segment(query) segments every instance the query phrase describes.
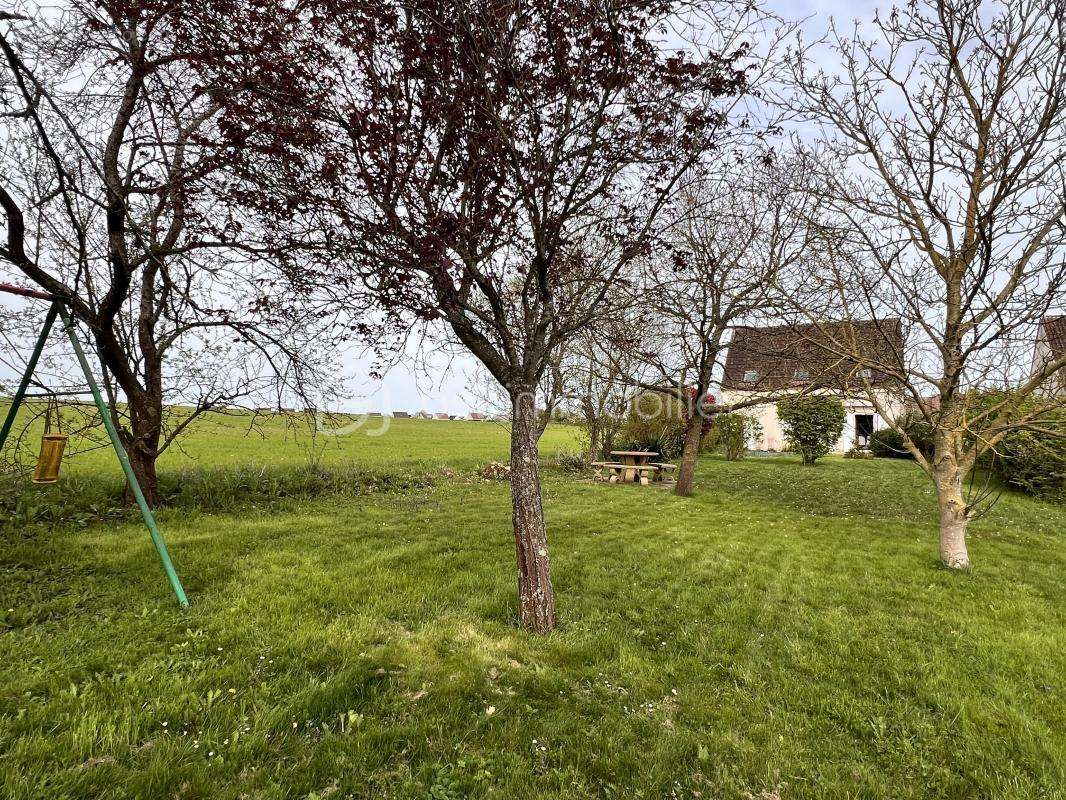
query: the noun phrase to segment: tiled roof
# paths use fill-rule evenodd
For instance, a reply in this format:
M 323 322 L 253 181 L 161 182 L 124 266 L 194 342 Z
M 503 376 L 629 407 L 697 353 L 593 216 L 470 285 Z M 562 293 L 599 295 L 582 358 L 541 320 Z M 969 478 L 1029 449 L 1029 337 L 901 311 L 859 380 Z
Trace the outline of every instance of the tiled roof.
M 857 373 L 858 365 L 854 359 L 840 357 L 830 343 L 834 341 L 841 343 L 849 339 L 849 324 L 858 342 L 860 353 L 871 360 L 889 364 L 899 362 L 903 347 L 902 325 L 898 319 L 880 320 L 737 328 L 729 347 L 722 384 L 723 389 L 765 391 L 771 391 L 813 383 L 834 388 L 861 384 L 862 379 Z M 891 381 L 891 376 L 873 368 L 868 380 L 874 385 L 885 385 Z
M 1066 315 L 1059 315 L 1057 316 L 1048 316 L 1043 319 L 1041 323 L 1042 331 L 1051 351 L 1051 359 L 1061 356 L 1063 352 L 1066 352 Z

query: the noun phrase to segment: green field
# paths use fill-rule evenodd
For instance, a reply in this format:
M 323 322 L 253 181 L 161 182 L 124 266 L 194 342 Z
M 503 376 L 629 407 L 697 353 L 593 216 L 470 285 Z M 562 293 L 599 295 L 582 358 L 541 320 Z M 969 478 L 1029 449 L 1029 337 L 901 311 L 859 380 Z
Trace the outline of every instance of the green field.
M 212 419 L 163 461 L 163 476 L 174 505 L 158 515 L 193 606 L 177 610 L 143 528 L 115 503 L 121 489 L 115 462 L 101 451 L 72 464 L 60 486 L 43 490 L 8 480 L 0 551 L 0 793 L 2 798 L 782 798 L 1066 798 L 1066 509 L 1009 493 L 972 530 L 973 573 L 957 575 L 936 568 L 933 489 L 910 462 L 829 459 L 812 470 L 786 457 L 733 463 L 704 458 L 693 498 L 680 499 L 656 487 L 610 486 L 548 465 L 544 486 L 561 627 L 549 636 L 530 636 L 517 627 L 508 485 L 476 476 L 477 465 L 507 457 L 507 429 L 485 423 L 400 421 L 383 437 L 356 435 L 331 440 L 315 470 L 306 467 L 308 448 L 276 422 L 261 435 Z M 541 452 L 547 459 L 576 445 L 572 428 L 548 431 Z
M 275 467 L 300 466 L 314 456 L 328 466 L 356 462 L 368 468 L 409 469 L 441 467 L 470 468 L 491 460 L 507 461 L 510 434 L 505 423 L 456 420 L 416 420 L 337 417 L 323 419 L 319 427 L 325 432 L 310 434 L 317 427 L 312 419 L 272 414 L 253 415 L 241 413 L 227 415 L 215 413 L 202 417 L 190 433 L 165 452 L 160 461 L 161 471 L 254 464 Z M 93 443 L 73 438 L 69 449 L 86 451 L 65 463 L 63 472 L 93 476 L 110 471 L 121 475 L 112 450 L 90 448 Z M 576 448 L 576 428 L 561 426 L 547 429 L 541 440 L 541 453 L 547 456 Z M 43 424 L 31 425 L 23 447 L 24 455 L 34 456 Z M 361 426 L 347 434 L 329 435 L 333 431 L 352 425 Z M 32 413 L 22 410 L 17 419 L 16 428 Z M 32 412 L 36 416 L 43 412 L 43 404 Z

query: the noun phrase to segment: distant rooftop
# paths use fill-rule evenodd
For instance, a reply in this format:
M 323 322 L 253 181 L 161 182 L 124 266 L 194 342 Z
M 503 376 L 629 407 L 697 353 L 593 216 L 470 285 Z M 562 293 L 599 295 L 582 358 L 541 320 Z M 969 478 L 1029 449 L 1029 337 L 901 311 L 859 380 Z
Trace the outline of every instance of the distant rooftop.
M 902 325 L 898 318 L 849 322 L 835 321 L 808 324 L 761 327 L 737 327 L 729 347 L 721 388 L 735 390 L 769 391 L 813 384 L 834 387 L 859 384 L 864 378 L 876 386 L 891 383 L 891 376 L 873 368 L 864 377 L 859 371 L 866 368 L 854 359 L 840 357 L 831 342 L 847 339 L 853 333 L 858 342 L 860 353 L 872 361 L 890 363 L 899 360 L 903 347 Z
M 1050 355 L 1052 359 L 1060 357 L 1066 350 L 1066 315 L 1045 316 L 1041 323 L 1041 331 L 1051 351 Z

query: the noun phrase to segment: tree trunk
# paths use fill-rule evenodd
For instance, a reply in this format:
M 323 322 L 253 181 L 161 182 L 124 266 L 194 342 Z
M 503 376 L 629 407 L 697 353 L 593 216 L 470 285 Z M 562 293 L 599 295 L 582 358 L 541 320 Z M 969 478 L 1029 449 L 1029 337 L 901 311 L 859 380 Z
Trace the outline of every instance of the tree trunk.
M 127 449 L 130 464 L 145 499 L 150 508 L 156 508 L 160 503 L 160 498 L 157 473 L 156 469 L 157 453 L 147 448 L 135 444 Z M 131 487 L 127 486 L 126 503 L 133 504 L 135 500 Z
M 511 439 L 511 481 L 514 533 L 518 566 L 520 618 L 525 627 L 535 632 L 548 632 L 557 625 L 554 592 L 551 581 L 547 538 L 543 510 L 538 461 L 536 416 L 533 391 L 529 390 L 512 392 L 513 416 Z
M 676 496 L 688 497 L 692 491 L 696 466 L 703 435 L 703 419 L 695 410 L 690 414 L 686 424 L 684 441 L 675 489 Z
M 959 465 L 952 442 L 939 438 L 935 445 L 934 460 L 939 516 L 939 547 L 940 559 L 945 568 L 962 570 L 969 569 L 970 563 L 966 543 L 966 536 L 969 519 L 967 506 L 962 487 L 965 472 Z
M 602 446 L 600 441 L 601 439 L 601 426 L 598 420 L 590 424 L 588 429 L 589 437 L 588 461 L 591 462 L 600 459 Z
M 130 425 L 128 430 L 119 429 L 133 471 L 147 504 L 153 509 L 161 503 L 156 467 L 159 451 L 159 445 L 162 434 L 162 402 L 143 395 L 129 401 Z M 136 501 L 131 487 L 127 486 L 126 497 L 127 503 L 132 504 Z
M 605 431 L 603 435 L 603 442 L 600 449 L 601 456 L 607 459 L 610 453 L 614 448 L 614 442 L 616 431 L 616 427 L 612 421 L 605 426 Z

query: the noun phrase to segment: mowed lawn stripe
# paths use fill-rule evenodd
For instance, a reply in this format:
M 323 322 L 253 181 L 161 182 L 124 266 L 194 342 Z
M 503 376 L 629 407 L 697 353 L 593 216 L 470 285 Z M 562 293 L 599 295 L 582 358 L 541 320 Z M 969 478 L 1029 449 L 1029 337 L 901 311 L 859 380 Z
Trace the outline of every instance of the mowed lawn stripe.
M 0 782 L 7 797 L 136 797 L 149 796 L 303 798 L 311 796 L 572 798 L 692 795 L 741 798 L 744 792 L 778 791 L 783 798 L 889 797 L 1059 797 L 1064 759 L 1062 541 L 1051 532 L 1061 509 L 1009 494 L 978 527 L 973 574 L 957 576 L 936 569 L 933 512 L 911 465 L 831 461 L 810 470 L 787 458 L 729 463 L 709 458 L 700 467 L 696 496 L 682 500 L 659 488 L 608 486 L 549 469 L 545 497 L 562 627 L 546 637 L 529 636 L 516 626 L 514 558 L 506 482 L 483 481 L 468 471 L 426 487 L 342 497 L 298 498 L 221 515 L 171 508 L 160 519 L 194 603 L 184 614 L 174 608 L 144 529 L 130 521 L 10 535 L 2 543 L 5 627 L 0 639 Z M 872 478 L 885 486 L 885 498 L 872 504 L 855 495 Z

